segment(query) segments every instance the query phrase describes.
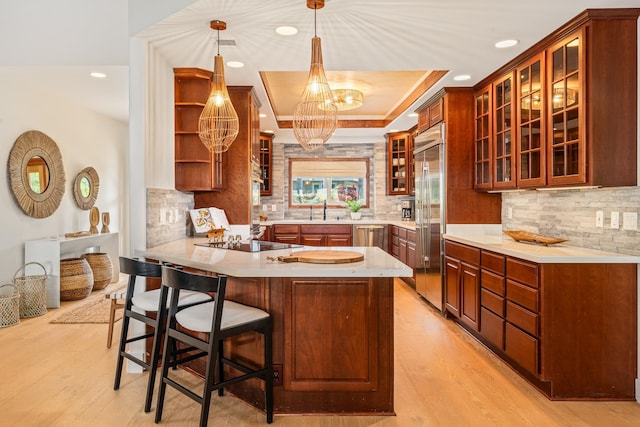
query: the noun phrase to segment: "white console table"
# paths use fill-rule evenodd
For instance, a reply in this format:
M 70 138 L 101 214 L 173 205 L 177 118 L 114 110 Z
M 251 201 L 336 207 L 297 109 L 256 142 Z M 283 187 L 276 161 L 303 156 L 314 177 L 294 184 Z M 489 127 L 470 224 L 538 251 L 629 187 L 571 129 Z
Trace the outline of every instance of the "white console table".
M 25 263 L 37 262 L 43 265 L 47 272 L 48 278 L 46 291 L 48 308 L 60 308 L 60 259 L 79 257 L 82 253 L 92 252 L 101 252 L 108 253 L 113 266 L 113 282 L 117 282 L 119 278 L 119 233 L 105 233 L 73 238 L 55 237 L 25 241 Z M 42 269 L 36 265 L 28 265 L 25 269 L 25 274 L 42 274 Z

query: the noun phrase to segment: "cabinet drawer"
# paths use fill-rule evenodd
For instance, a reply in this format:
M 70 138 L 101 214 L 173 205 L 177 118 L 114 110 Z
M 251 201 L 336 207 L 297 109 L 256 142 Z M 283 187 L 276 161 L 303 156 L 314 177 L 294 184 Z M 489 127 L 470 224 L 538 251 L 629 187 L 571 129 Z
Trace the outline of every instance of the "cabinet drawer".
M 446 255 L 474 265 L 479 266 L 480 262 L 480 249 L 460 244 L 453 242 L 447 241 L 445 245 L 445 251 Z
M 407 230 L 406 235 L 406 240 L 409 242 L 416 242 L 416 232 L 411 230 Z
M 512 301 L 536 313 L 539 311 L 538 300 L 538 290 L 523 285 L 508 279 L 506 280 L 506 293 L 507 299 Z
M 522 331 L 507 322 L 505 325 L 505 353 L 518 364 L 529 371 L 537 375 L 538 373 L 538 360 L 539 356 L 538 343 L 537 339 Z
M 539 265 L 508 257 L 506 261 L 506 274 L 507 278 L 512 279 L 529 286 L 537 288 L 539 287 L 538 280 L 538 266 Z
M 351 225 L 300 225 L 300 232 L 303 234 L 351 234 L 352 230 Z
M 488 289 L 497 294 L 503 296 L 505 295 L 505 281 L 503 276 L 500 276 L 483 269 L 481 276 L 481 287 Z
M 273 227 L 274 234 L 297 234 L 299 231 L 299 226 L 296 224 L 274 224 Z
M 404 239 L 406 240 L 407 236 L 407 232 L 408 230 L 404 228 L 400 227 L 398 227 L 397 233 L 399 238 Z
M 481 267 L 484 269 L 489 270 L 500 275 L 504 275 L 505 267 L 505 256 L 503 255 L 492 253 L 493 252 L 482 251 L 481 256 Z
M 481 310 L 481 321 L 480 332 L 482 336 L 501 350 L 504 350 L 504 337 L 505 323 L 504 319 L 496 315 L 483 307 Z
M 506 320 L 510 323 L 517 326 L 527 332 L 534 336 L 538 337 L 538 315 L 527 310 L 507 300 L 506 305 Z
M 481 289 L 481 305 L 487 309 L 488 309 L 500 316 L 504 317 L 505 313 L 504 304 L 504 298 L 489 291 L 485 289 Z

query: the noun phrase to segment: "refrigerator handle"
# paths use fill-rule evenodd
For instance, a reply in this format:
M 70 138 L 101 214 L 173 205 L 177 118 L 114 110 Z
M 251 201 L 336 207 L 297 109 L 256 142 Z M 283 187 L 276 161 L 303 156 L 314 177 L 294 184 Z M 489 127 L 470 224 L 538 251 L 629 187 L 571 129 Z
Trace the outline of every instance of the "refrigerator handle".
M 422 210 L 424 211 L 426 204 L 426 215 L 422 214 L 423 224 L 423 231 L 421 239 L 422 248 L 421 248 L 424 259 L 425 267 L 430 268 L 430 249 L 431 217 L 431 184 L 429 174 L 429 167 L 428 163 L 423 164 L 422 177 L 424 190 L 422 200 Z

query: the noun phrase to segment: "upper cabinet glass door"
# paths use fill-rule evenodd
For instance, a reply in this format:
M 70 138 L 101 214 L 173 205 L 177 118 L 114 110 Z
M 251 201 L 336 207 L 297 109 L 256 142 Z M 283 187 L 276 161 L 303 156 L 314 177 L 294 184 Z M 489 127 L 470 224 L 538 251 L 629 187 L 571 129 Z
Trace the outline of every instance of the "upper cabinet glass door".
M 518 187 L 545 186 L 545 138 L 543 133 L 544 125 L 544 94 L 543 90 L 544 74 L 544 55 L 540 54 L 518 68 L 517 77 L 519 99 L 518 100 L 518 155 Z
M 585 182 L 585 155 L 584 138 L 582 126 L 583 104 L 584 95 L 582 81 L 583 40 L 582 31 L 575 35 L 564 40 L 549 50 L 549 69 L 551 76 L 549 83 L 549 96 L 548 105 L 551 117 L 551 124 L 549 134 L 551 145 L 549 156 L 549 184 L 568 184 Z
M 494 175 L 493 188 L 515 188 L 516 183 L 515 176 L 515 149 L 513 146 L 513 122 L 515 110 L 513 106 L 513 73 L 510 73 L 500 80 L 494 83 L 494 156 L 493 160 L 494 164 Z
M 491 122 L 490 118 L 491 98 L 491 85 L 475 93 L 475 157 L 474 161 L 475 173 L 475 177 L 474 188 L 479 190 L 482 189 L 491 189 Z

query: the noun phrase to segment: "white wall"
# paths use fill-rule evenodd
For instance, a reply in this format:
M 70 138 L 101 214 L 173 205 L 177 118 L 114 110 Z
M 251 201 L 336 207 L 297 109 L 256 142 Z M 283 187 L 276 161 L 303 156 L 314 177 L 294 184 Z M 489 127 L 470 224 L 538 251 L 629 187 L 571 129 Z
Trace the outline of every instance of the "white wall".
M 0 188 L 0 283 L 8 283 L 24 262 L 24 241 L 89 229 L 89 212 L 79 209 L 74 200 L 72 187 L 75 177 L 84 167 L 91 166 L 95 168 L 100 178 L 100 187 L 96 204 L 100 212 L 109 211 L 111 219 L 110 230 L 119 232 L 121 223 L 129 214 L 123 202 L 128 186 L 128 178 L 126 148 L 128 144 L 128 127 L 126 123 L 117 121 L 70 103 L 65 99 L 43 91 L 36 91 L 30 83 L 21 79 L 21 67 L 0 67 L 0 172 L 4 178 L 4 184 Z M 65 191 L 59 207 L 51 216 L 41 219 L 32 218 L 25 215 L 15 200 L 8 181 L 7 160 L 14 142 L 22 133 L 29 130 L 38 130 L 45 133 L 55 141 L 61 151 L 66 178 Z

